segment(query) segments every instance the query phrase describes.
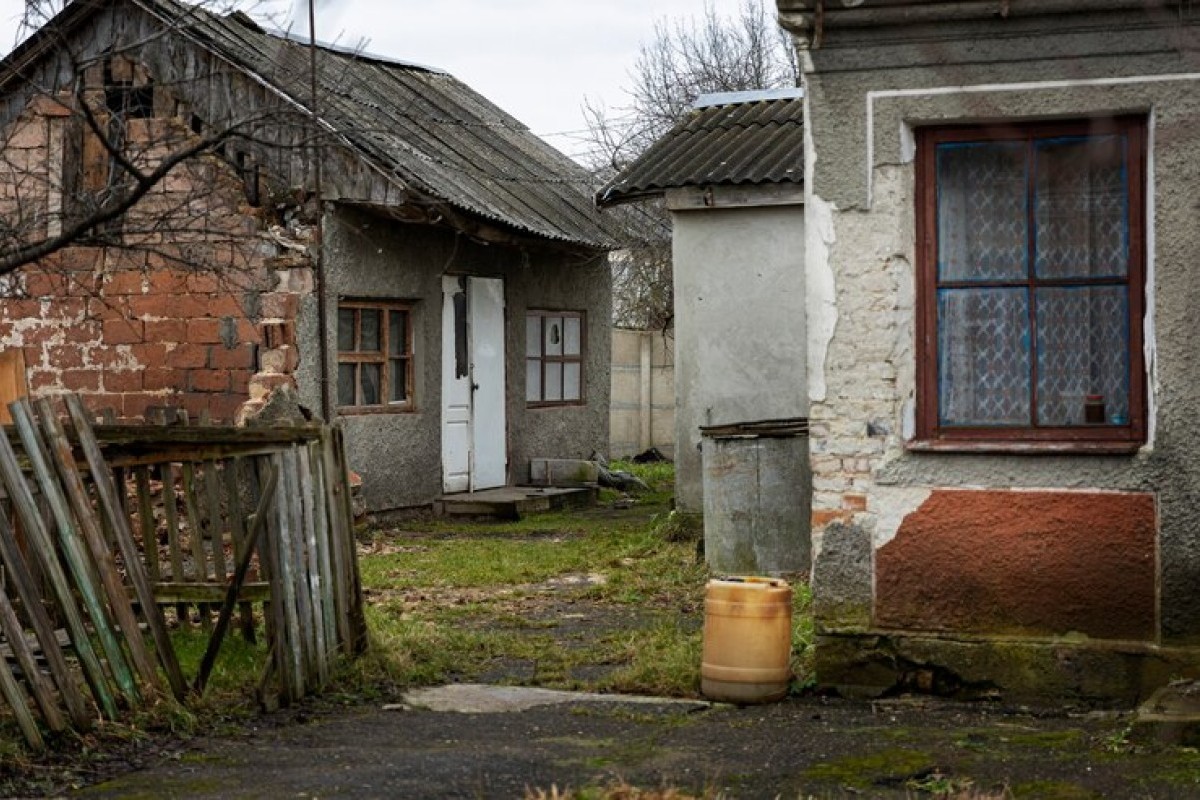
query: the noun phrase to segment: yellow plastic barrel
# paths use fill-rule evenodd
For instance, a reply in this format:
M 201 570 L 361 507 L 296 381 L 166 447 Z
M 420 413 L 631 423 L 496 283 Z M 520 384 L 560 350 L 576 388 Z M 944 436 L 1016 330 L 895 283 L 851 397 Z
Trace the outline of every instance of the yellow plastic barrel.
M 785 697 L 790 677 L 792 590 L 788 583 L 778 579 L 751 577 L 735 577 L 709 580 L 706 590 L 701 677 L 701 692 L 708 698 L 719 701 L 746 704 L 773 702 Z

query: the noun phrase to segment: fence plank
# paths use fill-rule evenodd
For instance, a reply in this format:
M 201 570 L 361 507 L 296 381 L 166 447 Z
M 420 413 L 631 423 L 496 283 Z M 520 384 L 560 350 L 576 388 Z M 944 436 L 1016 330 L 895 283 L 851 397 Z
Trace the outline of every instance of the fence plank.
M 313 502 L 313 519 L 312 526 L 316 539 L 316 549 L 321 579 L 323 619 L 326 653 L 330 659 L 336 657 L 338 649 L 336 586 L 333 574 L 331 551 L 334 540 L 330 537 L 322 468 L 323 461 L 320 441 L 307 444 L 308 462 L 311 469 L 311 484 L 309 492 Z
M 227 509 L 235 559 L 240 559 L 248 545 L 243 512 L 239 475 L 243 467 L 243 459 L 231 459 L 226 462 L 226 466 L 223 473 L 226 486 Z M 256 643 L 256 638 L 253 608 L 250 603 L 242 602 L 240 608 L 240 619 L 242 636 L 248 643 Z
M 325 584 L 320 567 L 321 550 L 318 546 L 313 498 L 313 484 L 309 462 L 309 450 L 306 445 L 296 446 L 301 517 L 302 521 L 301 539 L 305 544 L 304 550 L 310 600 L 312 608 L 313 624 L 309 634 L 312 644 L 317 671 L 318 686 L 328 682 L 330 665 L 325 636 L 326 622 Z
M 106 538 L 82 480 L 65 429 L 48 400 L 42 399 L 36 403 L 46 443 L 59 474 L 60 484 L 74 513 L 77 527 L 91 553 L 92 561 L 108 599 L 108 606 L 120 627 L 132 665 L 141 677 L 142 683 L 154 693 L 161 693 L 163 687 L 156 667 L 147 647 L 115 562 L 109 542 Z M 140 567 L 140 561 L 134 552 L 134 563 L 126 565 L 127 569 Z M 112 476 L 101 462 L 101 475 Z
M 349 652 L 356 655 L 365 652 L 367 645 L 367 631 L 362 599 L 361 578 L 358 565 L 349 479 L 349 469 L 345 459 L 344 435 L 340 427 L 332 427 L 336 471 L 331 477 L 340 503 L 340 513 L 337 518 L 338 526 L 339 545 L 345 549 L 348 570 L 350 606 L 348 610 L 353 630 L 353 642 Z
M 161 612 L 149 583 L 143 563 L 134 541 L 126 514 L 111 473 L 105 465 L 86 413 L 78 397 L 73 395 L 67 398 L 67 408 L 97 490 L 99 505 L 125 562 L 126 574 L 136 593 L 143 615 L 151 632 L 159 662 L 167 675 L 169 684 L 176 699 L 182 701 L 186 693 L 186 684 Z M 154 686 L 159 687 L 158 676 L 149 664 Z M 128 638 L 132 648 L 137 646 L 133 638 Z M 136 641 L 141 642 L 140 631 Z
M 53 732 L 60 732 L 66 728 L 67 722 L 57 705 L 52 687 L 42 673 L 26 638 L 23 626 L 18 618 L 6 591 L 0 587 L 0 628 L 3 632 L 13 655 L 25 678 L 25 682 L 47 725 Z M 1 667 L 7 670 L 7 663 Z
M 93 575 L 94 568 L 87 559 L 80 541 L 80 534 L 71 515 L 69 506 L 48 462 L 48 457 L 34 425 L 32 407 L 26 399 L 10 404 L 10 411 L 30 462 L 42 496 L 46 498 L 58 532 L 61 548 L 106 656 L 115 680 L 121 692 L 131 704 L 137 702 L 140 695 L 125 655 L 111 625 L 108 612 L 101 600 L 101 592 Z
M 90 716 L 75 680 L 74 674 L 67 664 L 50 618 L 42 602 L 41 593 L 28 567 L 6 515 L 0 514 L 0 556 L 6 568 L 6 578 L 12 582 L 44 656 L 48 668 L 58 688 L 73 724 L 82 730 L 90 727 Z
M 340 509 L 332 476 L 337 474 L 333 450 L 334 444 L 332 435 L 327 430 L 322 433 L 320 441 L 322 460 L 322 491 L 327 512 L 327 534 L 329 538 L 334 586 L 334 595 L 337 612 L 338 642 L 343 652 L 351 654 L 353 638 L 349 609 L 349 571 L 337 521 L 340 517 Z
M 6 662 L 0 661 L 0 692 L 4 696 L 15 716 L 22 733 L 30 747 L 36 750 L 43 750 L 46 745 L 41 735 L 36 722 L 28 706 L 25 696 Z
M 242 585 L 249 570 L 250 564 L 265 525 L 265 519 L 272 510 L 272 506 L 276 497 L 275 488 L 278 474 L 272 471 L 268 476 L 264 490 L 255 514 L 255 521 L 246 543 L 246 548 L 237 563 L 233 577 L 218 617 L 217 624 L 201 663 L 194 685 L 196 692 L 202 695 L 219 650 L 233 612 Z
M 94 696 L 109 719 L 116 719 L 116 704 L 109 687 L 107 676 L 93 647 L 72 587 L 56 556 L 57 551 L 37 503 L 22 473 L 7 435 L 0 431 L 0 478 L 27 535 L 32 541 L 31 553 L 39 562 L 43 572 L 49 579 L 68 630 L 76 653 L 83 667 L 85 676 Z
M 152 499 L 149 486 L 150 476 L 148 467 L 140 466 L 135 469 L 135 480 L 137 495 L 137 502 L 145 564 L 149 580 L 157 582 L 161 579 L 160 571 L 156 520 L 153 514 Z

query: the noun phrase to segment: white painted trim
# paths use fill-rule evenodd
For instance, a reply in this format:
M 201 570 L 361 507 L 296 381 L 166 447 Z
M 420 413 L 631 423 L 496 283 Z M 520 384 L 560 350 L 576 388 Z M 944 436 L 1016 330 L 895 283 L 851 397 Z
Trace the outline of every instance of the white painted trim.
M 1200 73 L 1174 73 L 1170 74 L 1067 80 L 1057 80 L 1015 83 L 997 83 L 904 89 L 872 90 L 866 93 L 867 200 L 866 209 L 870 209 L 873 202 L 874 137 L 874 104 L 876 99 L 908 97 L 928 97 L 968 94 L 1050 90 L 1071 88 L 1148 84 L 1187 81 L 1200 81 Z

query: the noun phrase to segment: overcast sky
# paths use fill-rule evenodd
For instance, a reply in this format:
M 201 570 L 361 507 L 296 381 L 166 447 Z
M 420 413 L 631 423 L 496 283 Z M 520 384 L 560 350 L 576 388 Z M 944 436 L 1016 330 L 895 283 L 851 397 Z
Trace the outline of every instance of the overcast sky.
M 582 107 L 585 97 L 614 109 L 627 104 L 623 92 L 641 43 L 652 38 L 655 20 L 702 16 L 706 0 L 592 0 L 584 3 L 567 0 L 318 0 L 317 38 L 363 49 L 373 54 L 440 67 L 467 83 L 572 156 L 581 150 L 577 137 L 585 126 Z M 0 47 L 5 53 L 12 48 L 24 0 L 0 0 Z M 707 0 L 719 15 L 735 14 L 743 0 Z M 305 0 L 272 0 L 282 18 L 289 15 L 293 1 L 302 5 Z M 307 11 L 295 30 L 307 34 Z

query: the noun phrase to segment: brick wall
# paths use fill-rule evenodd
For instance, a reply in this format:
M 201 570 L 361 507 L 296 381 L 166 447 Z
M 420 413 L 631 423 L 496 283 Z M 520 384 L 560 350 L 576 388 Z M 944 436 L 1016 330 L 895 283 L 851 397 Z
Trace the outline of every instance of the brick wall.
M 246 401 L 261 400 L 273 387 L 289 382 L 298 362 L 295 321 L 300 297 L 312 290 L 311 265 L 301 249 L 277 226 L 268 237 L 262 212 L 248 204 L 242 181 L 224 158 L 206 154 L 177 167 L 128 214 L 113 246 L 67 247 L 0 280 L 0 347 L 23 349 L 31 393 L 78 392 L 93 410 L 110 408 L 123 419 L 143 418 L 148 409 L 162 406 L 186 409 L 193 418 L 206 411 L 214 420 L 233 421 Z M 35 239 L 63 224 L 55 215 L 63 203 L 56 171 L 62 138 L 71 136 L 68 119 L 43 98 L 6 132 L 5 155 L 0 164 L 0 212 L 7 214 L 19 208 L 28 228 L 20 234 Z M 192 134 L 176 119 L 129 120 L 126 139 L 142 163 L 152 163 Z

